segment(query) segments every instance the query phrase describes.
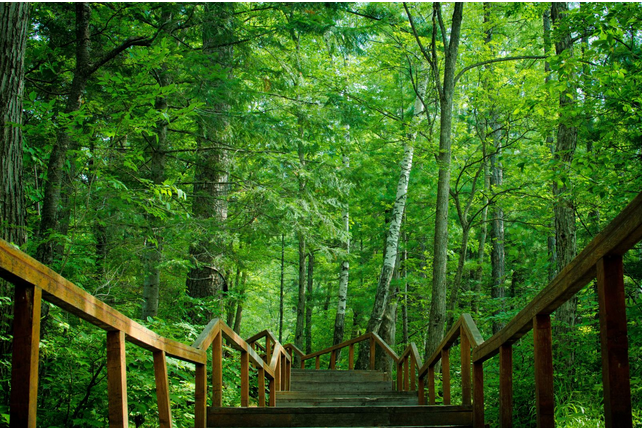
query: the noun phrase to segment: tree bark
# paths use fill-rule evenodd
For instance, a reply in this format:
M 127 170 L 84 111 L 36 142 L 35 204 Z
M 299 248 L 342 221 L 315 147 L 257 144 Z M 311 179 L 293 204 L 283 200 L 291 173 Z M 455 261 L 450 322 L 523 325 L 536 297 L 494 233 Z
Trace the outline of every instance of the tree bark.
M 346 258 L 341 264 L 338 297 L 337 314 L 336 312 L 333 340 L 333 344 L 336 345 L 342 342 L 343 340 L 345 328 L 345 319 L 349 278 L 349 262 L 348 257 L 350 253 L 350 240 L 349 236 L 350 232 L 349 223 L 349 211 L 348 204 L 346 201 L 346 207 L 343 211 L 342 218 L 343 222 L 343 226 L 345 230 L 347 239 L 344 245 L 345 246 Z M 346 154 L 343 158 L 344 168 L 349 170 L 349 158 Z M 337 351 L 336 361 L 339 361 L 341 351 Z
M 209 102 L 198 122 L 200 137 L 197 141 L 197 148 L 202 157 L 196 168 L 192 210 L 195 218 L 205 226 L 195 242 L 190 246 L 189 253 L 194 266 L 189 272 L 186 280 L 187 292 L 191 297 L 200 298 L 215 296 L 222 300 L 222 291 L 226 289 L 227 281 L 224 270 L 221 266 L 220 258 L 224 251 L 220 244 L 225 242 L 222 234 L 227 218 L 227 207 L 229 156 L 226 150 L 212 147 L 210 141 L 231 142 L 229 113 L 232 97 L 226 79 L 231 79 L 233 75 L 234 52 L 233 48 L 234 32 L 233 27 L 234 3 L 206 3 L 204 7 L 205 15 L 205 22 L 203 26 L 203 52 L 208 58 L 208 68 L 228 71 L 225 79 L 215 78 L 203 83 L 206 93 L 202 96 Z
M 443 87 L 440 86 L 438 73 L 435 74 L 436 83 L 439 89 L 440 103 L 440 139 L 438 160 L 439 172 L 436 207 L 434 246 L 434 257 L 432 295 L 425 355 L 430 356 L 439 344 L 443 336 L 446 313 L 446 280 L 448 237 L 448 214 L 450 183 L 452 115 L 454 92 L 455 69 L 459 44 L 463 11 L 463 3 L 455 3 L 448 46 L 444 47 L 445 51 L 445 62 Z M 440 6 L 436 4 L 435 13 L 440 13 Z M 445 28 L 441 32 L 445 34 Z M 433 27 L 433 32 L 437 30 Z

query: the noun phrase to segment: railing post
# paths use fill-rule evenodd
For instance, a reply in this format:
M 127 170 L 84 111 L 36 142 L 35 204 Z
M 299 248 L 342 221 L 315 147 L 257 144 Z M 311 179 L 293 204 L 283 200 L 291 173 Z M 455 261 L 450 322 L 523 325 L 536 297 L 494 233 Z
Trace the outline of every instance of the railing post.
M 418 388 L 418 404 L 421 405 L 426 405 L 425 388 L 425 377 L 419 377 Z
M 330 365 L 330 369 L 333 370 L 337 369 L 336 368 L 336 350 L 332 350 L 334 351 L 331 351 Z
M 213 388 L 212 407 L 222 407 L 222 335 L 220 331 L 219 331 L 214 338 L 212 345 L 212 384 Z
M 156 351 L 153 353 L 154 361 L 154 365 L 157 402 L 159 414 L 159 427 L 164 428 L 172 428 L 172 421 L 169 394 L 168 378 L 165 351 Z
M 195 428 L 206 428 L 207 404 L 207 368 L 206 364 L 196 364 L 195 369 Z
M 471 405 L 471 353 L 470 342 L 466 333 L 462 325 L 460 328 L 460 345 L 461 367 L 462 401 L 463 405 Z
M 245 351 L 241 351 L 241 407 L 249 407 L 249 353 Z
M 275 392 L 281 391 L 281 356 L 277 357 L 277 361 L 275 369 Z
M 375 344 L 376 346 L 374 337 L 370 337 L 370 370 L 375 370 Z
M 597 262 L 597 279 L 599 307 L 601 347 L 604 399 L 605 421 L 606 427 L 617 427 L 632 428 L 631 390 L 630 383 L 625 295 L 623 277 L 622 256 L 608 255 Z
M 403 389 L 403 360 L 400 360 L 397 364 L 397 379 L 397 391 L 401 392 Z
M 273 378 L 269 380 L 269 392 L 270 390 L 269 397 L 269 406 L 271 407 L 275 407 L 276 405 L 276 378 Z
M 473 425 L 477 428 L 485 428 L 484 417 L 484 387 L 483 366 L 483 362 L 475 362 L 473 365 Z
M 508 428 L 512 427 L 512 402 L 513 398 L 512 377 L 513 370 L 512 359 L 512 345 L 506 344 L 500 346 L 499 351 L 499 364 L 500 368 L 499 373 L 499 397 L 500 426 L 504 428 Z
M 451 401 L 451 395 L 450 372 L 449 349 L 444 349 L 441 354 L 442 372 L 442 380 L 443 390 L 443 405 L 450 405 Z
M 10 410 L 10 427 L 36 427 L 38 380 L 41 304 L 42 290 L 32 285 L 20 283 L 15 286 L 13 333 L 12 375 L 11 379 Z
M 258 406 L 261 407 L 265 407 L 266 405 L 265 399 L 266 395 L 265 378 L 265 371 L 261 366 L 258 370 Z
M 409 391 L 409 376 L 408 372 L 409 368 L 409 356 L 405 356 L 407 357 L 403 360 L 403 391 Z
M 415 371 L 416 373 L 416 367 L 414 358 L 410 358 L 410 390 L 413 391 L 417 388 L 416 382 L 416 376 Z
M 535 378 L 536 401 L 537 417 L 537 427 L 554 427 L 554 398 L 553 375 L 552 344 L 551 326 L 550 315 L 536 315 L 533 320 L 534 332 L 534 356 Z
M 266 335 L 265 337 L 266 341 L 266 362 L 269 363 L 270 363 L 272 356 L 272 347 L 270 337 Z
M 433 366 L 429 366 L 428 371 L 428 384 L 429 400 L 429 404 L 434 406 L 435 402 L 435 371 L 434 364 Z
M 120 428 L 124 428 L 128 427 L 128 415 L 127 394 L 126 371 L 125 336 L 124 331 L 107 331 L 107 368 L 108 390 L 108 409 L 109 423 L 110 427 Z
M 320 369 L 320 356 L 317 355 L 315 358 L 315 369 Z
M 349 370 L 353 370 L 354 368 L 354 344 L 350 344 L 349 347 Z
M 301 361 L 300 367 L 301 369 L 305 369 L 305 361 L 302 357 L 300 361 Z
M 291 368 L 292 364 L 291 359 L 289 360 L 286 359 L 286 384 L 285 391 L 290 391 L 291 373 Z

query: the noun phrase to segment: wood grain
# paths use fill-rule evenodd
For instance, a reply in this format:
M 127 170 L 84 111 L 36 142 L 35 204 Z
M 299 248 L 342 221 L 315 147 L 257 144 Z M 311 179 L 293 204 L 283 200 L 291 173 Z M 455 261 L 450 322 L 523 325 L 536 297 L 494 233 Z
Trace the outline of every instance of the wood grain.
M 631 396 L 625 295 L 623 273 L 622 257 L 618 255 L 604 257 L 597 263 L 597 280 L 599 307 L 600 330 L 605 419 L 606 427 L 632 428 L 632 419 Z
M 500 365 L 499 376 L 500 381 L 499 390 L 499 394 L 500 426 L 506 428 L 512 427 L 513 397 L 513 389 L 512 385 L 513 377 L 512 350 L 512 345 L 504 345 L 500 347 L 499 358 L 499 367 Z
M 222 407 L 222 356 L 223 352 L 222 339 L 222 333 L 219 331 L 212 341 L 212 407 Z
M 205 428 L 206 424 L 207 408 L 207 366 L 203 364 L 197 364 L 195 368 L 195 421 L 194 428 Z
M 159 414 L 159 427 L 164 428 L 172 428 L 172 420 L 170 403 L 169 392 L 168 376 L 167 372 L 166 355 L 164 351 L 156 351 L 154 354 L 154 366 L 157 402 Z
M 259 368 L 258 371 L 258 407 L 266 407 L 266 395 L 265 376 L 265 372 L 263 368 Z
M 128 428 L 128 423 L 127 385 L 126 376 L 126 367 L 125 334 L 121 331 L 111 331 L 107 333 L 107 362 L 108 408 L 109 426 L 113 428 Z
M 245 407 L 249 406 L 249 354 L 246 352 L 241 352 L 241 407 Z
M 462 401 L 463 405 L 471 405 L 471 350 L 469 337 L 463 325 L 460 329 L 460 335 L 461 339 L 460 344 L 461 370 Z
M 451 390 L 450 371 L 449 348 L 442 351 L 441 361 L 442 365 L 443 403 L 445 405 L 450 405 L 451 401 Z
M 353 370 L 354 368 L 354 344 L 350 344 L 349 347 L 349 370 Z
M 537 427 L 555 427 L 554 416 L 554 397 L 553 374 L 552 343 L 551 326 L 550 315 L 537 315 L 533 320 L 534 344 L 535 393 L 536 399 L 537 423 Z
M 473 426 L 477 428 L 485 428 L 484 405 L 484 381 L 483 362 L 473 362 Z
M 428 376 L 427 374 L 428 381 L 429 403 L 429 405 L 435 405 L 436 401 L 435 384 L 435 370 L 434 366 L 432 366 L 428 368 Z

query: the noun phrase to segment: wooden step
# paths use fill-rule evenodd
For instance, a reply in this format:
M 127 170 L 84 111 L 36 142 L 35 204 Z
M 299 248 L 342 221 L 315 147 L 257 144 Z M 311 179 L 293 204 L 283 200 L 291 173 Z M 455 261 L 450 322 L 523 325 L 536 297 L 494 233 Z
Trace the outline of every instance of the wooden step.
M 418 405 L 418 397 L 412 397 L 384 396 L 378 394 L 367 396 L 349 396 L 321 397 L 310 397 L 277 399 L 277 407 L 290 407 L 299 406 L 303 407 L 310 406 L 368 406 L 372 405 L 385 406 L 393 406 Z
M 290 427 L 370 427 L 391 426 L 395 427 L 408 426 L 459 426 L 472 427 L 472 407 L 456 406 L 378 406 L 356 407 L 283 407 L 259 408 L 208 408 L 208 427 L 222 428 L 227 427 L 233 428 Z
M 343 393 L 347 391 L 358 393 L 359 392 L 371 392 L 375 391 L 388 392 L 393 390 L 392 382 L 388 381 L 376 381 L 356 382 L 346 381 L 342 382 L 336 381 L 332 381 L 328 382 L 324 381 L 311 382 L 299 381 L 292 379 L 290 388 L 293 391 L 332 392 L 337 393 Z
M 291 375 L 291 381 L 314 382 L 324 381 L 328 382 L 332 381 L 359 382 L 364 381 L 389 381 L 388 375 L 386 373 L 378 371 L 364 371 L 320 370 L 294 370 L 293 368 Z

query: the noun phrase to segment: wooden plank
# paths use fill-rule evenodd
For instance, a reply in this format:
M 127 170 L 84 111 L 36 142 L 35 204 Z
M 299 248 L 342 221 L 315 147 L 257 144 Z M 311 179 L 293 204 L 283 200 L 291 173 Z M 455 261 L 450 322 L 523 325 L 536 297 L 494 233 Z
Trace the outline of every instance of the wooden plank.
M 271 407 L 275 407 L 276 405 L 276 383 L 274 378 L 270 378 L 269 381 L 269 406 Z
M 473 362 L 473 426 L 479 428 L 485 428 L 484 415 L 484 388 L 483 365 L 483 361 Z
M 632 417 L 630 378 L 627 331 L 626 309 L 623 273 L 622 256 L 615 255 L 605 257 L 598 261 L 597 268 L 597 279 L 599 308 L 602 367 L 604 398 L 605 421 L 606 427 L 632 428 Z
M 415 391 L 416 389 L 416 368 L 415 361 L 413 357 L 410 357 L 410 371 L 409 369 L 410 377 L 410 391 Z
M 159 427 L 164 428 L 172 428 L 172 420 L 170 403 L 168 377 L 166 359 L 166 355 L 164 351 L 157 351 L 153 353 L 154 359 L 154 366 L 157 402 L 159 414 Z
M 375 345 L 376 345 L 374 337 L 371 337 L 369 342 L 370 348 L 370 370 L 374 370 L 375 368 L 375 357 L 376 359 L 375 352 Z
M 422 359 L 421 361 L 421 356 L 418 351 L 416 344 L 413 341 L 410 345 L 412 353 L 413 356 L 417 367 L 417 369 L 421 369 L 423 366 Z
M 550 315 L 538 315 L 533 319 L 534 343 L 535 392 L 536 396 L 537 424 L 538 427 L 554 427 L 554 398 L 553 375 L 552 342 Z
M 425 379 L 422 377 L 420 377 L 418 383 L 418 404 L 421 405 L 426 405 L 425 386 Z
M 349 347 L 349 370 L 353 370 L 354 368 L 354 344 L 350 344 Z
M 579 255 L 561 271 L 551 283 L 547 286 L 502 329 L 473 352 L 473 361 L 485 360 L 497 354 L 501 345 L 513 343 L 531 330 L 533 320 L 537 314 L 550 314 L 575 294 L 596 276 L 596 263 L 606 255 L 622 255 L 642 239 L 642 192 L 585 247 Z
M 449 349 L 452 344 L 456 341 L 459 336 L 461 324 L 461 317 L 451 328 L 446 335 L 442 341 L 432 354 L 426 361 L 418 374 L 422 375 L 427 372 L 428 367 L 433 366 L 441 359 L 441 350 Z
M 281 391 L 281 356 L 277 354 L 277 361 L 275 369 L 275 379 L 274 377 L 275 383 L 275 391 Z
M 249 407 L 249 354 L 246 352 L 241 352 L 241 407 Z
M 366 334 L 359 336 L 356 338 L 345 341 L 341 343 L 306 355 L 293 345 L 292 346 L 297 349 L 306 360 L 312 358 L 329 353 L 333 350 L 341 349 L 345 347 L 362 341 L 371 338 L 371 333 L 366 333 Z
M 223 337 L 220 330 L 213 340 L 212 345 L 212 402 L 212 407 L 222 407 L 222 359 L 223 352 L 222 341 Z
M 13 332 L 13 342 L 10 405 L 10 427 L 36 427 L 38 380 L 41 304 L 42 292 L 40 288 L 18 281 L 15 286 Z
M 451 401 L 451 389 L 450 372 L 449 349 L 447 349 L 442 351 L 442 355 L 441 359 L 442 367 L 443 403 L 445 405 L 450 405 Z
M 151 351 L 165 350 L 166 354 L 193 363 L 206 363 L 206 356 L 204 352 L 190 346 L 163 337 L 146 328 L 122 314 L 75 285 L 39 262 L 0 239 L 0 276 L 14 283 L 20 282 L 38 286 L 42 289 L 42 298 L 95 325 L 108 331 L 123 331 L 127 335 L 127 340 Z
M 477 326 L 469 313 L 463 313 L 460 318 L 462 320 L 461 323 L 462 328 L 463 328 L 468 336 L 472 348 L 475 348 L 485 342 L 479 331 Z
M 403 361 L 403 390 L 405 391 L 409 391 L 409 365 L 408 360 L 409 362 L 409 357 L 406 357 Z
M 291 359 L 287 359 L 286 364 L 286 385 L 285 390 L 288 391 L 290 390 L 291 376 L 291 368 L 292 364 Z
M 513 375 L 512 352 L 512 345 L 504 345 L 500 347 L 499 358 L 499 364 L 500 368 L 499 373 L 499 377 L 500 381 L 499 386 L 499 394 L 500 426 L 506 428 L 512 427 L 513 395 L 513 389 L 512 385 Z
M 315 358 L 315 369 L 320 369 L 320 358 L 321 357 L 317 356 Z
M 199 335 L 195 341 L 193 342 L 192 347 L 202 350 L 207 350 L 212 343 L 216 334 L 220 331 L 220 327 L 222 322 L 217 318 L 211 320 Z
M 384 350 L 384 352 L 396 362 L 397 362 L 401 359 L 399 357 L 389 345 L 381 339 L 381 337 L 374 333 L 371 333 L 372 337 L 377 344 Z
M 108 408 L 109 426 L 115 428 L 128 428 L 128 423 L 127 385 L 126 378 L 126 368 L 125 335 L 123 331 L 111 331 L 107 333 L 107 363 L 108 395 Z
M 258 371 L 258 406 L 261 407 L 265 407 L 266 405 L 266 395 L 265 376 L 265 372 L 263 368 L 259 368 Z
M 206 424 L 207 408 L 207 366 L 203 364 L 197 364 L 195 368 L 195 421 L 194 428 L 205 428 Z
M 266 339 L 266 360 L 268 363 L 271 359 L 271 355 L 273 354 L 271 340 L 268 336 Z
M 461 338 L 460 347 L 461 369 L 462 405 L 471 405 L 471 353 L 469 337 L 463 325 L 462 325 L 460 334 Z
M 429 401 L 429 405 L 435 405 L 436 401 L 435 384 L 435 370 L 434 366 L 432 366 L 428 368 L 427 376 L 428 380 Z
M 336 368 L 336 350 L 334 350 L 331 352 L 330 363 L 330 368 L 331 370 L 335 370 Z
M 396 387 L 397 391 L 403 391 L 403 363 L 399 362 L 396 367 L 397 373 L 396 383 Z

